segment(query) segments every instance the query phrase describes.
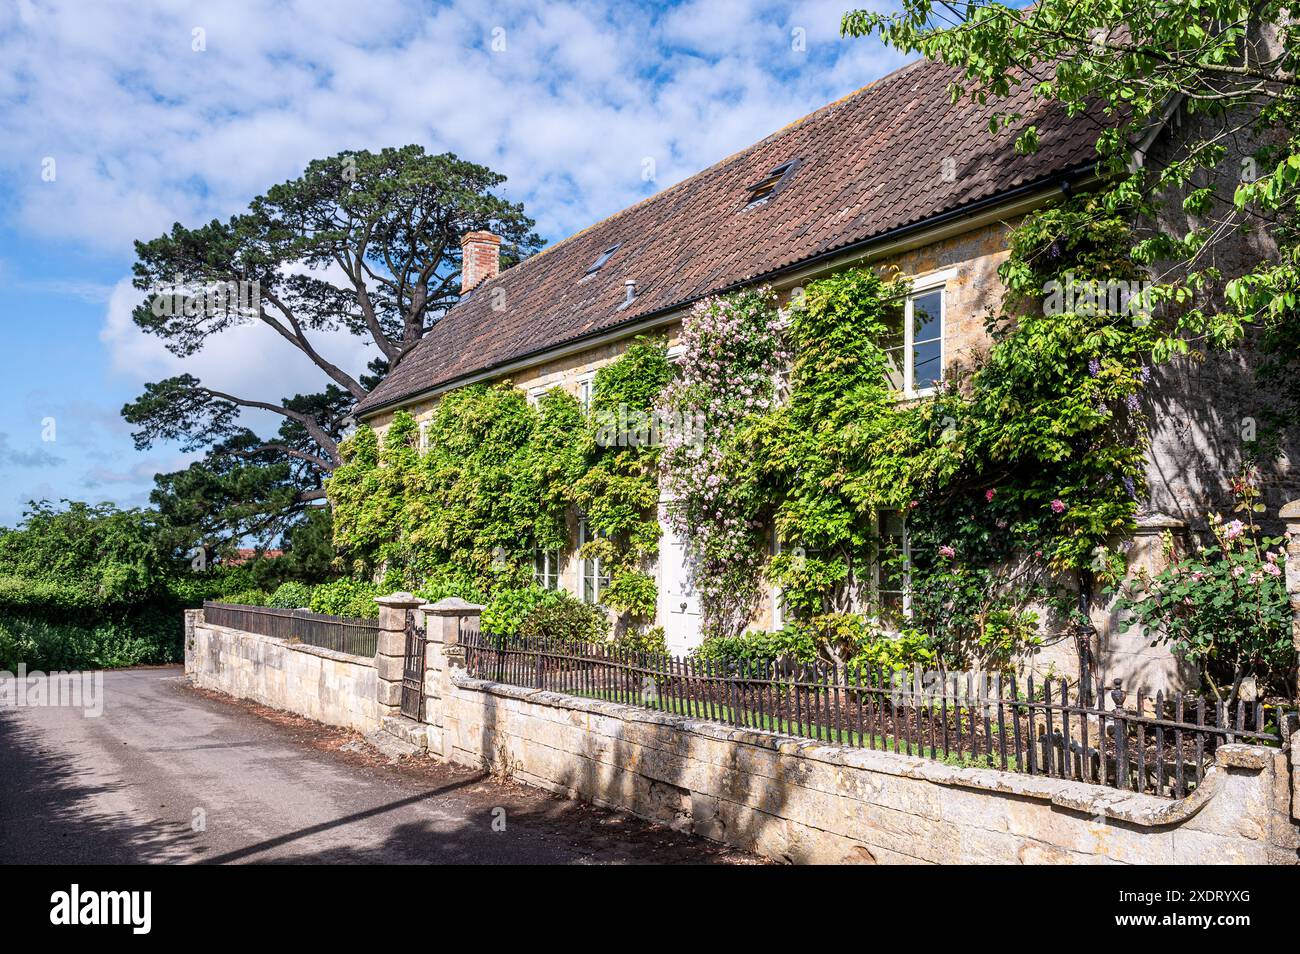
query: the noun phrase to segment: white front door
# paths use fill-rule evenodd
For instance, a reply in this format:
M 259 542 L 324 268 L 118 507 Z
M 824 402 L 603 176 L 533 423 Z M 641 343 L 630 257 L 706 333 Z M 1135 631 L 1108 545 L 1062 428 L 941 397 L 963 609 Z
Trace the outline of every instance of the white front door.
M 682 540 L 668 528 L 668 523 L 661 504 L 660 523 L 665 528 L 661 538 L 659 556 L 659 592 L 658 621 L 664 628 L 669 654 L 684 655 L 701 642 L 699 600 L 694 587 L 693 570 Z

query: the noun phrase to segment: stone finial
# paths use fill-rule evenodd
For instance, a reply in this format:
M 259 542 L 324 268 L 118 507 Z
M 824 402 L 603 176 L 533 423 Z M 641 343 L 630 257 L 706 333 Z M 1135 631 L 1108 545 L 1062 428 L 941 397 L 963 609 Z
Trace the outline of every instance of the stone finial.
M 382 607 L 387 607 L 403 609 L 419 607 L 424 601 L 410 592 L 400 591 L 384 596 L 376 597 L 374 601 Z
M 419 607 L 424 601 L 420 598 L 408 592 L 397 592 L 392 594 L 375 598 L 375 602 L 379 604 L 380 610 L 379 617 L 381 630 L 400 633 L 405 630 L 409 611 Z
M 1300 499 L 1296 499 L 1284 504 L 1280 509 L 1278 515 L 1280 519 L 1292 522 L 1300 522 Z

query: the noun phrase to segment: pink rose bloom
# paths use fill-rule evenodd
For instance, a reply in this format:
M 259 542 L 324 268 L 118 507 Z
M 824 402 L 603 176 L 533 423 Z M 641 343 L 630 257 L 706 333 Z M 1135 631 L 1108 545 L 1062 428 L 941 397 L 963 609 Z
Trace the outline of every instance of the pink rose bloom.
M 1261 568 L 1264 572 L 1276 577 L 1281 575 L 1281 569 L 1274 563 L 1270 562 Z
M 1066 504 L 1061 499 L 1057 498 L 1051 502 L 1051 509 L 1054 513 L 1059 514 L 1063 512 L 1066 508 Z
M 1235 578 L 1239 578 L 1245 574 L 1245 567 L 1238 565 L 1233 567 L 1232 572 L 1232 576 Z
M 938 550 L 940 557 L 947 559 L 955 558 L 955 551 L 951 546 L 943 545 Z
M 995 496 L 996 492 L 996 488 L 991 488 L 986 491 L 985 498 L 986 496 L 986 502 L 992 502 Z
M 1226 539 L 1231 540 L 1241 536 L 1245 529 L 1245 526 L 1242 521 L 1233 519 L 1225 528 L 1224 534 Z

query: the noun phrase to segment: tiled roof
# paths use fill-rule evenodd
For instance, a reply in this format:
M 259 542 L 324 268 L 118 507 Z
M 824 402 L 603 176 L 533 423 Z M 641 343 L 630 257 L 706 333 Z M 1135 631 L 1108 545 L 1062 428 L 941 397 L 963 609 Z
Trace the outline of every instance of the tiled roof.
M 952 103 L 947 88 L 956 75 L 955 69 L 922 59 L 818 111 L 721 162 L 504 271 L 453 307 L 358 407 L 363 414 L 511 361 L 623 325 L 920 221 L 1074 170 L 1094 160 L 1097 127 L 1090 117 L 1068 119 L 1060 107 L 1031 99 L 1026 85 L 1009 104 Z M 749 189 L 777 166 L 797 158 L 797 169 L 766 204 L 744 211 Z M 1015 133 L 1030 121 L 1039 125 L 1041 148 L 1027 157 L 1013 151 Z M 993 137 L 988 129 L 992 113 L 1012 107 L 1026 113 L 1020 124 Z M 584 281 L 584 273 L 602 251 L 621 245 L 605 267 Z M 636 280 L 636 302 L 621 310 L 627 278 Z M 953 160 L 945 176 L 944 158 Z

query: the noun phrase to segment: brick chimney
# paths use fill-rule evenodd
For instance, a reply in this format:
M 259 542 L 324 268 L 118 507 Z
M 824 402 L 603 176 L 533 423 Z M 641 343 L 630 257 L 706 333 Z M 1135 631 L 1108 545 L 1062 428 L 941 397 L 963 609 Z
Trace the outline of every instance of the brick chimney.
M 484 281 L 496 277 L 500 270 L 500 251 L 501 237 L 487 231 L 473 231 L 465 234 L 461 239 L 462 257 L 461 293 L 465 294 Z

